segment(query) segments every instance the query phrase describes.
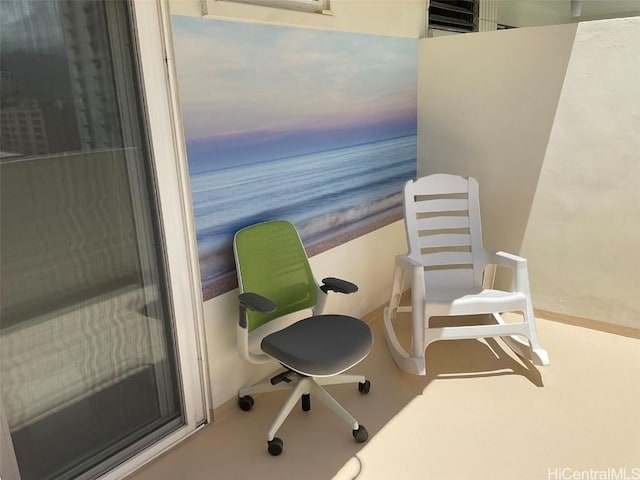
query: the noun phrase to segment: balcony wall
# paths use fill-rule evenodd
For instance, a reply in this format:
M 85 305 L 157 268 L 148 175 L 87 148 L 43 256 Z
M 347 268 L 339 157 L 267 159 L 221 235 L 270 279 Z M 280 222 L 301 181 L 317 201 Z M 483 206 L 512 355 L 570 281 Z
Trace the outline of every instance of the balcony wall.
M 580 0 L 577 4 L 579 14 L 578 18 L 583 21 L 610 18 L 614 18 L 636 16 L 640 15 L 640 0 Z
M 510 1 L 498 1 L 498 23 L 515 27 L 525 27 L 562 24 L 571 22 L 571 0 L 555 0 L 551 1 L 541 0 L 510 0 Z
M 316 14 L 252 5 L 229 0 L 170 0 L 172 14 L 180 15 L 201 16 L 203 12 L 210 18 L 253 22 L 342 31 L 415 38 L 424 36 L 426 25 L 426 13 L 425 0 L 330 0 L 331 13 L 327 15 Z
M 551 1 L 545 0 L 511 0 L 498 2 L 498 23 L 518 27 L 525 27 L 562 24 L 583 21 L 636 16 L 640 15 L 640 0 L 555 0 Z
M 418 174 L 446 172 L 475 176 L 480 182 L 485 246 L 519 253 L 528 258 L 535 308 L 635 328 L 640 327 L 640 307 L 635 298 L 640 290 L 640 258 L 637 249 L 640 244 L 640 137 L 638 129 L 640 122 L 640 18 L 626 18 L 547 27 L 531 28 L 421 40 L 419 49 Z
M 235 3 L 230 1 L 207 2 L 208 18 L 265 23 L 310 28 L 319 28 L 411 38 L 418 38 L 425 31 L 425 13 L 424 2 L 420 0 L 331 0 L 332 17 Z M 338 311 L 357 316 L 363 315 L 377 308 L 387 301 L 390 294 L 395 254 L 407 252 L 403 222 L 396 222 L 313 257 L 311 263 L 317 278 L 332 276 L 344 278 L 357 283 L 360 287 L 359 292 L 351 296 L 331 295 L 327 306 L 330 311 Z M 204 302 L 205 328 L 213 403 L 217 407 L 236 396 L 240 387 L 260 379 L 276 368 L 275 362 L 260 368 L 248 364 L 239 357 L 236 348 L 236 328 L 238 312 L 237 289 Z M 201 17 L 203 5 L 200 0 L 170 0 L 171 14 Z
M 536 307 L 625 324 L 634 322 L 607 316 L 595 308 L 585 309 L 575 294 L 594 297 L 595 286 L 582 292 L 577 281 L 582 273 L 573 269 L 589 257 L 599 257 L 597 252 L 568 261 L 565 251 L 549 253 L 559 243 L 553 241 L 535 219 L 547 219 L 545 198 L 538 195 L 538 187 L 557 192 L 557 180 L 551 172 L 560 159 L 547 158 L 547 145 L 555 130 L 554 116 L 562 97 L 565 72 L 573 59 L 572 48 L 578 25 L 524 29 L 423 40 L 420 47 L 419 124 L 419 175 L 434 171 L 452 171 L 478 177 L 483 193 L 487 246 L 528 254 L 530 260 Z M 361 285 L 361 291 L 353 298 L 333 296 L 328 307 L 355 315 L 364 314 L 386 302 L 390 288 L 394 254 L 406 251 L 402 221 L 388 226 L 311 258 L 318 276 L 333 275 L 350 279 Z M 240 386 L 267 374 L 275 364 L 258 371 L 241 360 L 235 351 L 235 329 L 237 313 L 236 289 L 204 303 L 208 358 L 211 374 L 214 408 L 235 396 Z M 424 7 L 421 1 L 373 1 L 332 0 L 333 29 L 417 38 L 424 34 Z M 300 20 L 302 14 L 228 2 L 209 2 L 209 16 L 219 18 L 320 28 Z M 201 0 L 171 0 L 171 14 L 202 16 Z M 608 305 L 621 306 L 615 299 L 628 297 L 634 280 L 627 270 L 620 270 L 616 282 L 624 287 L 619 291 L 612 285 L 609 289 L 615 296 Z M 566 222 L 568 212 L 551 210 L 571 231 L 562 234 L 565 244 L 581 239 L 583 223 Z M 559 259 L 568 262 L 561 267 L 569 276 L 553 276 Z M 595 264 L 588 264 L 591 272 L 601 272 L 603 262 L 597 258 Z M 638 240 L 638 230 L 631 230 L 625 238 Z M 638 310 L 627 310 L 625 316 L 638 319 Z M 606 233 L 606 225 L 599 224 L 590 229 Z M 581 159 L 571 154 L 572 169 Z M 581 188 L 578 193 L 589 198 L 589 191 Z M 620 168 L 630 167 L 625 160 Z M 629 88 L 632 83 L 621 82 Z

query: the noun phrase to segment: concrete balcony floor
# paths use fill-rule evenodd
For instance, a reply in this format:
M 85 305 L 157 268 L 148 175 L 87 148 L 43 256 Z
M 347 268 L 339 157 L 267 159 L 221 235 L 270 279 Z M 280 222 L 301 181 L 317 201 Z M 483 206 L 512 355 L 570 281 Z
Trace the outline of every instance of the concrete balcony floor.
M 286 392 L 258 396 L 252 412 L 243 412 L 231 405 L 222 407 L 216 421 L 132 476 L 132 480 L 219 479 L 297 479 L 454 480 L 563 480 L 567 478 L 640 478 L 640 340 L 546 320 L 538 319 L 538 331 L 542 346 L 548 350 L 552 365 L 539 368 L 513 354 L 499 339 L 446 341 L 433 343 L 427 350 L 428 376 L 418 377 L 401 372 L 393 363 L 383 335 L 382 320 L 380 313 L 369 316 L 375 337 L 373 352 L 353 370 L 372 380 L 371 394 L 361 396 L 355 385 L 327 387 L 331 394 L 369 429 L 368 443 L 356 444 L 347 425 L 312 398 L 312 411 L 294 410 L 278 433 L 286 448 L 280 457 L 271 457 L 266 450 L 266 431 L 286 398 Z

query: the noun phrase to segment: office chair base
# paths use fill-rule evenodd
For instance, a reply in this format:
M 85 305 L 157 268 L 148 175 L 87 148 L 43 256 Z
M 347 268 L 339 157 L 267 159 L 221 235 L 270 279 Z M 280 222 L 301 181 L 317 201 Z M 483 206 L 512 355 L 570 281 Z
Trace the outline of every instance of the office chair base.
M 301 398 L 302 410 L 305 411 L 311 411 L 310 394 L 303 394 Z
M 365 443 L 368 438 L 368 432 L 364 426 L 359 424 L 359 428 L 352 431 L 353 436 L 357 443 Z
M 283 440 L 278 437 L 274 437 L 273 439 L 267 442 L 268 444 L 268 452 L 273 456 L 277 456 L 281 454 L 283 450 Z
M 283 452 L 284 448 L 284 443 L 282 439 L 278 437 L 275 437 L 267 442 L 267 449 L 269 454 L 273 456 L 279 456 Z M 361 443 L 365 443 L 368 439 L 368 432 L 363 425 L 359 425 L 358 429 L 353 429 L 352 434 L 356 442 Z
M 309 377 L 298 374 L 290 375 L 290 382 L 281 382 L 274 384 L 266 382 L 243 388 L 239 391 L 238 406 L 245 411 L 251 410 L 254 404 L 253 397 L 249 394 L 263 393 L 287 389 L 292 390 L 285 404 L 281 409 L 268 432 L 267 441 L 269 454 L 276 456 L 281 454 L 283 450 L 283 441 L 275 435 L 299 400 L 302 399 L 303 410 L 310 407 L 310 395 L 312 395 L 323 403 L 341 418 L 351 426 L 354 439 L 360 443 L 365 442 L 368 438 L 368 433 L 365 427 L 359 424 L 356 419 L 347 412 L 322 386 L 327 385 L 353 383 L 357 383 L 360 393 L 365 394 L 370 391 L 371 382 L 360 375 L 350 375 L 346 374 L 328 377 Z
M 255 402 L 253 398 L 249 395 L 246 395 L 239 398 L 238 399 L 238 404 L 241 410 L 246 411 L 250 411 L 252 408 Z
M 358 384 L 358 389 L 360 393 L 364 394 L 368 394 L 370 391 L 371 386 L 371 382 L 369 380 L 365 380 L 367 381 Z

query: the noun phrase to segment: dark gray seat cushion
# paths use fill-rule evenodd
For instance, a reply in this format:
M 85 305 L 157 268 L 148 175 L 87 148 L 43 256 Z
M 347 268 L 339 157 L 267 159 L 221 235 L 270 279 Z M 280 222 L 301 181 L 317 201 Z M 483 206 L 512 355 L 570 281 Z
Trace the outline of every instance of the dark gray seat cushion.
M 310 376 L 321 376 L 337 374 L 351 367 L 367 356 L 371 348 L 373 341 L 372 333 L 368 325 L 361 320 L 353 317 L 341 315 L 320 315 L 304 319 L 284 329 L 266 336 L 262 341 L 261 348 L 264 352 L 286 366 L 299 373 Z

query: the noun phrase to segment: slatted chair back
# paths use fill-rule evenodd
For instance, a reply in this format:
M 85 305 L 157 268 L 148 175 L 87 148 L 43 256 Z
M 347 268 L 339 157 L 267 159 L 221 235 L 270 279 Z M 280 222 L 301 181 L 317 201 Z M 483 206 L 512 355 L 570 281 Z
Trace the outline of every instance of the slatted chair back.
M 409 257 L 425 267 L 425 289 L 452 289 L 479 288 L 482 284 L 484 261 L 478 191 L 478 183 L 476 179 L 446 174 L 438 174 L 421 178 L 407 183 L 404 190 L 404 202 L 405 224 L 409 248 Z

